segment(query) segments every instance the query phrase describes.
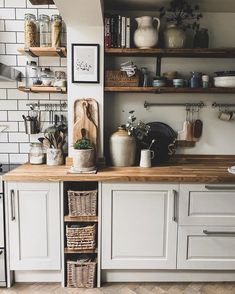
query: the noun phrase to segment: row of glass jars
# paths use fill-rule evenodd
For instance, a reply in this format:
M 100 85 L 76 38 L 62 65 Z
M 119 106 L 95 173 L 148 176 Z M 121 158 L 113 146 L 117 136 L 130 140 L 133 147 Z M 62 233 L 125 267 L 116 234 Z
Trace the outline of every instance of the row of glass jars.
M 32 47 L 37 47 L 38 45 L 41 47 L 61 47 L 62 25 L 62 17 L 59 15 L 52 15 L 51 18 L 48 15 L 40 14 L 37 22 L 36 16 L 32 14 L 25 14 L 24 32 L 25 34 L 25 48 Z
M 43 68 L 39 67 L 35 61 L 28 61 L 26 67 L 26 80 L 25 84 L 26 88 L 30 88 L 35 85 L 51 86 L 58 87 L 66 87 L 66 75 L 64 71 L 58 71 L 52 72 L 49 67 L 48 69 L 47 67 Z

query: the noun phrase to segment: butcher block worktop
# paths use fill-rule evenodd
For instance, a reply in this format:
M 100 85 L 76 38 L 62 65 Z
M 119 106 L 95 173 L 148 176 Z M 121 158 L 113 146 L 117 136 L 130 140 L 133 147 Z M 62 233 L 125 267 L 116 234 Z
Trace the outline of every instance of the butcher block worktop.
M 235 175 L 231 174 L 227 171 L 228 167 L 235 165 L 235 156 L 200 156 L 196 155 L 194 156 L 178 157 L 174 159 L 174 161 L 163 166 L 159 166 L 150 168 L 130 167 L 106 167 L 98 170 L 97 174 L 70 174 L 68 171 L 71 165 L 71 161 L 67 160 L 67 165 L 59 166 L 35 165 L 25 164 L 4 175 L 4 180 L 7 181 L 105 181 L 103 182 L 112 181 L 125 182 L 129 181 L 144 182 L 174 182 L 197 183 L 235 183 Z

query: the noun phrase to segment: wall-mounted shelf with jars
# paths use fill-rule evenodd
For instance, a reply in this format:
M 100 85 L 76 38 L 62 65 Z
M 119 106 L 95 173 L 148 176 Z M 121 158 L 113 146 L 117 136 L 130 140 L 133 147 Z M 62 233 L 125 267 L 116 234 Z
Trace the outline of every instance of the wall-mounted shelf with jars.
M 67 55 L 67 51 L 65 47 L 57 47 L 59 48 L 51 47 L 31 47 L 27 48 L 18 48 L 18 52 L 22 54 L 29 55 L 33 57 L 38 57 L 43 56 L 54 57 L 58 56 L 59 57 L 66 57 Z
M 57 87 L 49 86 L 51 87 L 43 86 L 33 86 L 30 88 L 22 87 L 18 87 L 18 91 L 19 90 L 23 92 L 27 92 L 28 94 L 28 92 L 39 93 L 66 93 L 67 91 L 66 87 Z

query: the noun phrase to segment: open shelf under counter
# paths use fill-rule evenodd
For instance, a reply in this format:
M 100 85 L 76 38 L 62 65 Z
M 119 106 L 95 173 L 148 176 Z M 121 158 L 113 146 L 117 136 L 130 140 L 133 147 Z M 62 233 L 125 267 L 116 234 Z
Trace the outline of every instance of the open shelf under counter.
M 174 57 L 197 58 L 234 58 L 235 56 L 235 48 L 207 48 L 203 49 L 199 48 L 193 49 L 189 48 L 171 49 L 152 48 L 148 49 L 130 48 L 107 48 L 105 49 L 105 53 L 106 55 L 115 56 L 142 56 L 165 57 Z
M 165 93 L 195 93 L 199 94 L 202 93 L 212 94 L 221 93 L 234 94 L 235 92 L 235 88 L 228 88 L 220 87 L 214 88 L 216 87 L 210 88 L 188 88 L 162 87 L 106 87 L 104 88 L 105 92 L 120 92 L 139 93 L 154 93 L 158 94 Z
M 67 222 L 98 222 L 98 216 L 80 216 L 72 217 L 68 215 L 67 215 L 65 216 L 64 217 L 64 221 Z
M 22 54 L 31 55 L 29 56 L 36 57 L 44 56 L 53 57 L 66 57 L 67 55 L 67 51 L 65 47 L 57 47 L 59 48 L 51 47 L 31 47 L 27 48 L 18 48 L 18 52 Z
M 37 93 L 63 93 L 63 94 L 67 93 L 67 89 L 64 87 L 55 87 L 39 86 L 34 86 L 30 88 L 22 87 L 18 87 L 18 90 L 28 93 L 30 92 Z
M 93 253 L 98 253 L 98 249 L 97 248 L 95 249 L 74 249 L 64 248 L 64 253 L 67 254 L 75 254 L 73 253 L 77 254 L 75 253 L 86 254 L 91 253 L 95 254 Z

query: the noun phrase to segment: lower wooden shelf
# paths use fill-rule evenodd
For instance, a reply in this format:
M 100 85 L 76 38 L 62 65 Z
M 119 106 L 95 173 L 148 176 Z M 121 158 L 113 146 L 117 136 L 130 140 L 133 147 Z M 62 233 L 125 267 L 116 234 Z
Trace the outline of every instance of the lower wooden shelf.
M 67 91 L 65 87 L 54 87 L 38 86 L 34 86 L 30 88 L 22 87 L 18 87 L 18 90 L 25 92 L 44 93 L 66 93 Z
M 83 252 L 83 254 L 92 253 L 98 253 L 98 250 L 96 249 L 85 249 L 87 250 L 83 249 L 74 249 L 64 248 L 64 253 L 67 254 L 74 253 L 78 253 L 82 254 Z
M 67 214 L 64 218 L 64 221 L 67 222 L 98 222 L 98 216 L 80 216 L 72 217 L 68 215 Z
M 154 93 L 158 94 L 165 93 L 209 93 L 207 94 L 214 93 L 231 93 L 231 94 L 235 93 L 235 88 L 228 88 L 220 87 L 214 88 L 216 87 L 210 88 L 185 88 L 165 87 L 106 87 L 104 88 L 105 92 L 138 92 L 143 93 L 141 92 L 148 93 Z

